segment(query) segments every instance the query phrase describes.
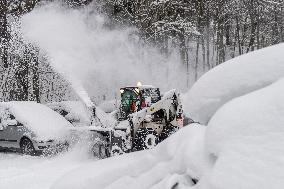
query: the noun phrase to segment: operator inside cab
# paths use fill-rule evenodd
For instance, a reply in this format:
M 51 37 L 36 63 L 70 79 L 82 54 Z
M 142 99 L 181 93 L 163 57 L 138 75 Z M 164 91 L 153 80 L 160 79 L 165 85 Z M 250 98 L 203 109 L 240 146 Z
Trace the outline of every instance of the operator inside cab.
M 136 103 L 139 99 L 139 95 L 134 92 L 133 90 L 126 88 L 120 90 L 121 94 L 121 106 L 122 110 L 126 113 L 126 116 L 130 114 L 135 112 L 137 107 L 136 108 Z

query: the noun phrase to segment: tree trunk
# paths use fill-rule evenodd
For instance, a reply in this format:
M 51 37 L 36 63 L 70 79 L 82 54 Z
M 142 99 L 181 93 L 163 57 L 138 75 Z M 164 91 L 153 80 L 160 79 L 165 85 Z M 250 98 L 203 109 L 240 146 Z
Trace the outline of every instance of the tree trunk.
M 39 104 L 40 102 L 40 95 L 39 82 L 39 78 L 38 61 L 38 54 L 36 54 L 38 53 L 34 54 L 33 61 L 33 77 L 32 81 L 33 85 L 33 94 L 34 100 L 38 102 Z
M 196 54 L 195 69 L 195 81 L 197 81 L 198 77 L 198 71 L 199 57 L 199 45 L 200 47 L 199 40 L 199 36 L 197 40 Z
M 202 50 L 202 56 L 203 60 L 202 58 L 203 62 L 203 72 L 205 72 L 206 64 L 206 55 L 205 44 L 204 33 L 204 31 L 202 36 L 201 36 Z
M 241 47 L 240 34 L 240 28 L 239 19 L 240 18 L 236 17 L 236 29 L 237 31 L 236 32 L 238 44 L 238 47 L 239 55 L 243 54 L 242 53 Z
M 7 68 L 8 66 L 8 43 L 7 45 L 9 38 L 8 31 L 7 14 L 7 4 L 6 0 L 0 0 L 0 37 L 0 46 L 2 46 L 2 53 L 0 50 L 0 54 L 1 58 L 4 68 Z
M 207 66 L 209 70 L 211 68 L 210 61 L 210 22 L 209 17 L 208 17 L 206 29 L 206 44 L 207 48 L 206 53 L 207 60 L 206 60 L 207 62 Z

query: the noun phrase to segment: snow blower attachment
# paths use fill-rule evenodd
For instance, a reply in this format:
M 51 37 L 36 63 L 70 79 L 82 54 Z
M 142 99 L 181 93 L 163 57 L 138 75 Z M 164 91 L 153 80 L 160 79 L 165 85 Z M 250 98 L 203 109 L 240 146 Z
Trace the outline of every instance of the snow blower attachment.
M 183 127 L 183 112 L 179 93 L 175 90 L 170 91 L 161 96 L 159 89 L 152 86 L 143 86 L 142 85 L 135 87 L 126 87 L 120 89 L 121 97 L 121 104 L 117 114 L 118 124 L 111 129 L 95 130 L 104 136 L 104 142 L 101 142 L 102 145 L 94 152 L 96 156 L 103 158 L 106 156 L 112 156 L 128 152 L 143 150 L 152 148 L 182 127 Z

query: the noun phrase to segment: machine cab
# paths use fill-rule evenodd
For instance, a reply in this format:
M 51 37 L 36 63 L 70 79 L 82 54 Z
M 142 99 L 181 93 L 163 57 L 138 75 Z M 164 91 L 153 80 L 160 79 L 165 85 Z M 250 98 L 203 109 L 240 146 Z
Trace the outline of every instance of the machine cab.
M 133 87 L 128 87 L 122 88 L 120 89 L 121 97 L 120 116 L 119 120 L 126 120 L 128 115 L 141 110 L 142 109 L 151 106 L 151 104 L 158 102 L 161 98 L 159 88 L 156 88 L 152 86 L 148 86 L 142 85 L 141 86 Z

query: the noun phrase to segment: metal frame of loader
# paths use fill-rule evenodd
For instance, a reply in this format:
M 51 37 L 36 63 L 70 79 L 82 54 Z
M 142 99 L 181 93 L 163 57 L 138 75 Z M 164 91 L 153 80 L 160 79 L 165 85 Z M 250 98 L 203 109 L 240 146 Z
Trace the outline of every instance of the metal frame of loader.
M 176 127 L 182 127 L 184 123 L 180 123 L 178 120 L 183 120 L 183 115 L 182 106 L 180 101 L 179 94 L 176 90 L 172 90 L 164 94 L 163 98 L 148 107 L 143 108 L 136 112 L 132 113 L 127 116 L 127 120 L 124 120 L 124 123 L 128 123 L 126 127 L 121 127 L 105 128 L 99 127 L 91 131 L 99 133 L 103 138 L 101 142 L 98 142 L 97 146 L 99 150 L 96 151 L 94 155 L 103 158 L 129 152 L 135 151 L 140 149 L 136 149 L 135 138 L 139 129 L 144 123 L 145 119 L 149 116 L 153 116 L 157 112 L 163 110 L 165 118 L 165 123 L 160 125 L 163 125 L 163 129 L 169 129 L 169 132 L 175 132 L 170 130 L 172 130 Z M 167 138 L 170 134 L 165 134 L 167 135 L 163 138 Z M 172 112 L 173 108 L 176 112 Z M 147 127 L 144 129 L 152 129 Z M 159 137 L 159 142 L 161 141 Z M 143 148 L 144 149 L 148 148 Z
M 125 144 L 123 136 L 118 136 L 120 135 L 116 134 L 115 135 L 116 131 L 115 129 L 102 129 L 100 128 L 99 130 L 93 129 L 89 131 L 95 132 L 103 136 L 104 141 L 100 144 L 103 146 L 99 146 L 99 153 L 94 155 L 100 158 L 104 158 L 122 154 L 125 153 L 132 152 L 132 148 L 130 149 L 124 150 L 122 149 L 126 149 L 124 144 Z M 102 151 L 105 150 L 104 152 Z

